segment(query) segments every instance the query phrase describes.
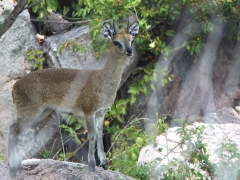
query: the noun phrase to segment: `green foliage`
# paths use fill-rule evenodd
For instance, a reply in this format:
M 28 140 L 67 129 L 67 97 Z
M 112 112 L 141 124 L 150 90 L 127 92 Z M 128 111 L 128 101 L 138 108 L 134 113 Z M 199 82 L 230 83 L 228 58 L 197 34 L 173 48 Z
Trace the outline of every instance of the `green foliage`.
M 183 160 L 178 159 L 173 161 L 168 169 L 171 170 L 169 171 L 165 172 L 164 177 L 170 177 L 174 176 L 178 179 L 184 178 L 195 179 L 204 179 L 205 174 L 208 174 L 211 178 L 213 175 L 213 167 L 210 162 L 209 160 L 209 156 L 206 151 L 206 147 L 204 143 L 202 141 L 202 135 L 203 131 L 205 128 L 204 126 L 193 128 L 195 129 L 188 129 L 186 124 L 185 122 L 181 128 L 177 129 L 176 134 L 178 134 L 181 138 L 180 144 L 179 144 L 182 149 L 181 155 L 183 158 Z M 173 171 L 171 171 L 177 165 L 178 168 Z
M 40 0 L 42 1 L 36 0 L 29 0 L 28 2 L 29 6 L 33 5 L 34 6 L 30 9 L 35 13 L 39 15 L 38 16 L 39 19 L 46 18 L 46 16 L 48 16 L 50 11 L 52 11 L 56 12 L 58 8 L 59 2 L 59 0 Z
M 83 126 L 83 122 L 81 118 L 79 118 L 77 119 L 72 116 L 69 116 L 67 122 L 68 122 L 67 126 L 66 124 L 61 125 L 61 128 L 65 130 L 64 131 L 68 132 L 75 142 L 79 145 L 81 144 L 81 143 L 77 135 L 77 131 Z
M 240 154 L 236 144 L 231 142 L 231 141 L 226 139 L 223 143 L 221 143 L 219 148 L 218 148 L 216 153 L 218 156 L 219 160 L 220 161 L 213 164 L 214 169 L 216 169 L 215 175 L 216 179 L 240 179 Z
M 146 144 L 151 142 L 156 139 L 152 137 L 152 135 L 147 134 L 141 130 L 136 128 L 136 123 L 141 120 L 138 119 L 129 123 L 122 129 L 117 126 L 109 127 L 108 126 L 105 128 L 111 135 L 113 143 L 112 145 L 114 148 L 111 161 L 112 161 L 112 166 L 111 164 L 110 169 L 119 171 L 123 173 L 133 177 L 137 179 L 149 179 L 151 170 L 151 166 L 137 166 L 137 163 L 140 151 Z M 157 122 L 157 126 L 153 126 L 153 131 L 158 132 L 156 133 L 161 133 L 165 132 L 168 128 L 168 124 L 164 123 L 168 115 L 164 115 L 162 118 L 158 118 Z
M 84 54 L 87 52 L 87 49 L 91 48 L 82 44 L 79 44 L 75 41 L 67 41 L 62 43 L 58 46 L 57 51 L 56 53 L 58 54 L 62 54 L 62 52 L 65 48 L 70 47 L 71 47 L 73 52 L 76 53 L 76 52 L 80 52 Z
M 114 127 L 114 133 L 112 137 L 114 140 L 114 145 L 116 148 L 112 156 L 112 159 L 109 160 L 112 161 L 112 166 L 111 164 L 110 169 L 115 170 L 133 177 L 140 179 L 146 179 L 149 173 L 148 168 L 144 167 L 139 167 L 136 165 L 141 148 L 145 145 L 148 138 L 147 134 L 144 133 L 140 130 L 135 128 L 135 126 L 131 124 L 129 124 L 122 130 L 118 128 Z M 109 128 L 109 132 L 113 131 L 112 126 L 110 130 Z
M 157 133 L 157 135 L 159 135 L 167 131 L 169 127 L 167 126 L 169 125 L 165 122 L 170 115 L 171 114 L 163 114 L 162 117 L 157 119 L 156 127 Z
M 215 162 L 209 162 L 209 156 L 207 152 L 206 145 L 202 141 L 202 135 L 205 128 L 204 126 L 197 127 L 189 129 L 185 122 L 182 127 L 177 129 L 176 132 L 181 138 L 180 143 L 172 149 L 168 149 L 168 153 L 163 159 L 158 158 L 154 161 L 145 165 L 145 167 L 151 167 L 152 171 L 150 174 L 152 179 L 172 180 L 185 179 L 203 180 L 206 179 L 240 179 L 240 170 L 239 166 L 240 160 L 240 153 L 238 152 L 237 145 L 229 141 L 229 140 L 218 145 L 217 150 L 216 155 L 218 155 L 218 160 Z M 174 152 L 177 147 L 180 147 L 182 151 L 179 154 L 179 158 L 171 161 L 166 165 L 158 166 L 158 164 L 170 155 L 170 153 Z M 163 150 L 158 149 L 159 153 Z
M 162 86 L 164 86 L 168 83 L 172 81 L 173 77 L 173 75 L 166 69 L 162 69 L 158 73 L 155 67 L 157 65 L 154 63 L 150 63 L 145 67 L 143 71 L 138 73 L 143 74 L 143 78 L 139 81 L 133 81 L 133 82 L 129 87 L 128 91 L 129 95 L 129 98 L 125 99 L 120 99 L 115 101 L 110 110 L 106 115 L 106 119 L 112 120 L 117 119 L 119 122 L 123 122 L 122 115 L 126 115 L 128 106 L 132 105 L 136 102 L 137 98 L 137 96 L 143 93 L 144 95 L 148 95 L 149 91 L 156 90 L 156 84 L 160 82 Z M 159 82 L 159 81 L 157 77 L 158 75 L 166 76 Z
M 52 154 L 52 152 L 50 151 L 44 150 L 46 151 L 44 151 L 40 153 L 41 157 L 41 158 L 46 159 L 47 159 L 51 158 Z
M 41 70 L 42 68 L 43 70 L 43 65 L 45 61 L 45 58 L 43 56 L 43 51 L 41 50 L 34 49 L 32 50 L 31 50 L 27 52 L 25 57 L 27 61 L 31 62 L 31 66 L 35 69 Z
M 177 47 L 170 47 L 166 45 L 166 38 L 171 37 L 175 37 L 175 32 L 166 25 L 179 21 L 187 25 L 186 26 L 182 33 L 187 36 L 186 41 L 181 44 L 181 48 L 186 48 L 192 55 L 200 53 L 203 48 L 209 33 L 215 29 L 217 23 L 224 24 L 231 24 L 230 31 L 227 36 L 232 40 L 239 40 L 239 23 L 240 18 L 238 14 L 240 10 L 239 2 L 226 0 L 221 1 L 205 0 L 201 1 L 193 0 L 160 0 L 118 0 L 114 1 L 110 0 L 84 0 L 74 1 L 70 3 L 61 2 L 57 0 L 43 0 L 32 7 L 32 11 L 39 14 L 39 19 L 47 15 L 48 11 L 52 11 L 75 18 L 90 19 L 91 21 L 89 25 L 91 29 L 90 35 L 93 40 L 97 41 L 99 35 L 102 31 L 102 22 L 107 19 L 111 19 L 115 21 L 122 19 L 125 19 L 132 11 L 136 14 L 141 26 L 140 34 L 136 41 L 139 48 L 145 51 L 150 51 L 157 55 L 161 54 L 167 58 Z M 39 1 L 37 0 L 29 0 L 29 4 L 33 4 Z M 166 24 L 162 27 L 156 28 L 161 23 Z
M 73 153 L 72 152 L 69 152 L 65 153 L 60 153 L 58 156 L 58 160 L 61 161 L 66 161 L 66 159 L 69 159 L 72 155 L 73 157 Z

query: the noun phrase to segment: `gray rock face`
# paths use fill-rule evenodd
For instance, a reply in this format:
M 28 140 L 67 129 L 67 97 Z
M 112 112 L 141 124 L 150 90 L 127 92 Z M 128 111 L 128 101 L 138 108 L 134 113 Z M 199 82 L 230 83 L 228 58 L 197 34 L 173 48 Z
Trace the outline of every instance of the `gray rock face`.
M 37 40 L 33 32 L 29 14 L 27 10 L 26 10 L 21 13 L 8 31 L 1 37 L 0 42 L 0 65 L 1 69 L 0 74 L 2 76 L 6 76 L 12 79 L 13 79 L 25 73 L 25 70 L 29 68 L 29 63 L 25 62 L 24 57 L 27 51 L 31 49 L 38 49 L 40 48 L 37 42 Z M 7 16 L 13 8 L 14 6 L 9 6 L 9 1 L 11 2 L 13 1 L 10 0 L 6 1 L 6 8 L 4 2 L 3 0 L 2 4 L 3 3 L 4 10 L 1 15 L 0 18 L 0 23 L 4 23 L 3 22 Z M 12 8 L 10 9 L 5 9 L 7 8 Z
M 1 160 L 0 161 L 0 170 L 1 180 L 10 180 L 11 179 L 9 175 L 9 170 L 6 162 L 5 162 Z
M 45 39 L 43 45 L 43 49 L 47 59 L 49 66 L 55 68 L 68 68 L 79 69 L 98 70 L 103 68 L 105 64 L 108 52 L 102 54 L 102 56 L 98 59 L 96 58 L 94 50 L 90 47 L 92 42 L 89 35 L 89 30 L 88 26 L 81 26 L 83 27 L 76 28 L 70 31 L 65 33 L 52 36 Z M 122 82 L 124 82 L 130 74 L 137 63 L 138 58 L 138 54 L 135 49 L 134 56 L 126 60 L 125 63 L 122 79 Z M 71 44 L 67 45 L 67 42 L 71 41 L 75 41 L 80 47 L 86 48 L 86 53 L 82 53 L 81 51 L 77 52 L 73 52 Z M 58 48 L 62 43 L 66 43 L 66 44 L 61 53 L 57 53 Z
M 45 160 L 41 159 L 28 159 L 30 160 L 26 160 L 22 161 L 22 169 L 17 173 L 17 177 L 12 179 L 37 180 L 51 180 L 55 179 L 62 180 L 69 180 L 67 179 L 76 180 L 93 180 L 91 179 L 100 180 L 118 179 L 127 180 L 134 180 L 134 178 L 132 178 L 123 174 L 109 170 L 103 170 L 102 168 L 96 167 L 96 172 L 94 173 L 90 173 L 88 172 L 88 168 L 86 165 L 68 162 L 60 161 L 56 161 L 48 159 Z M 11 179 L 8 174 L 8 168 L 6 164 L 4 162 L 0 161 L 0 166 L 1 180 L 9 180 Z
M 63 19 L 61 15 L 53 13 L 52 11 L 50 14 L 50 17 L 48 19 L 51 21 L 64 22 L 66 23 L 49 23 L 52 31 L 55 33 L 58 33 L 63 32 L 70 28 L 71 24 L 69 24 L 67 20 Z
M 27 69 L 30 69 L 30 64 L 25 61 L 25 54 L 31 49 L 38 49 L 40 48 L 33 32 L 29 14 L 27 9 L 20 14 L 11 27 L 0 39 L 0 100 L 1 98 L 0 105 L 0 131 L 6 139 L 8 127 L 14 119 L 14 105 L 12 101 L 11 90 L 13 85 L 15 81 L 14 79 L 25 74 Z M 8 15 L 13 9 L 14 5 L 12 0 L 6 0 L 4 1 L 0 1 L 0 24 L 4 22 L 5 19 Z
M 160 115 L 170 113 L 172 116 L 168 119 L 170 126 L 181 125 L 173 119 L 182 119 L 197 120 L 207 115 L 208 114 L 225 107 L 233 107 L 240 104 L 240 90 L 239 86 L 240 80 L 240 66 L 238 62 L 240 43 L 231 43 L 226 40 L 224 36 L 228 33 L 229 26 L 225 26 L 223 27 L 216 27 L 213 32 L 209 34 L 209 37 L 202 52 L 195 56 L 191 56 L 187 50 L 181 49 L 170 54 L 167 61 L 160 55 L 157 61 L 156 69 L 157 71 L 156 91 L 150 92 L 148 96 L 146 96 L 142 93 L 137 98 L 142 100 L 136 102 L 133 108 L 129 106 L 127 117 L 125 121 L 129 121 L 129 117 L 134 118 L 149 118 L 150 120 L 145 121 L 144 124 L 145 130 L 151 131 L 151 124 L 156 122 L 156 112 Z M 173 47 L 180 47 L 178 46 L 189 38 L 184 34 L 185 28 L 189 24 L 182 24 L 183 20 L 180 20 L 179 25 L 173 27 L 174 32 L 176 32 L 174 37 L 167 40 L 167 44 Z M 161 83 L 164 79 L 163 73 L 165 68 L 167 68 L 173 76 L 172 81 L 163 86 Z M 129 96 L 127 92 L 129 86 L 125 86 L 125 83 L 120 90 L 123 100 Z M 140 79 L 140 75 L 135 75 L 131 81 Z M 227 119 L 221 122 L 227 123 Z M 149 84 L 149 89 L 151 89 Z

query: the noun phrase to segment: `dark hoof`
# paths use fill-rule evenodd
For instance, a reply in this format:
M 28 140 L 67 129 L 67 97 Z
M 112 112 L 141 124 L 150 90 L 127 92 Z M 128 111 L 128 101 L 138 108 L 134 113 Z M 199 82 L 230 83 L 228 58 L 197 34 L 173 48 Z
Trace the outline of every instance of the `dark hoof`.
M 100 167 L 101 167 L 105 170 L 109 169 L 108 168 L 108 164 L 103 164 L 105 165 L 100 165 Z
M 95 172 L 95 168 L 96 164 L 95 161 L 91 161 L 88 163 L 89 169 L 90 172 Z

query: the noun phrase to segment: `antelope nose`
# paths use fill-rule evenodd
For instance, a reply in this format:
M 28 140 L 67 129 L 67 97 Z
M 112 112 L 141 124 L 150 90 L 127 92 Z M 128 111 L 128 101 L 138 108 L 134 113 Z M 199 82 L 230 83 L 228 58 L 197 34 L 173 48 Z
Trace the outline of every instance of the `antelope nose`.
M 132 48 L 127 48 L 126 51 L 126 55 L 131 56 L 132 56 Z

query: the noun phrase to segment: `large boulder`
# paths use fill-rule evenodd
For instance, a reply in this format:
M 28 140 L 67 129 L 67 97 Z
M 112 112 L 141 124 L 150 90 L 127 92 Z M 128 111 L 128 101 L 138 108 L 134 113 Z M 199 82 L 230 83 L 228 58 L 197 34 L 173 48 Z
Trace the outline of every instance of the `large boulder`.
M 234 153 L 235 144 L 237 148 L 235 153 L 240 153 L 240 145 L 239 141 L 240 137 L 239 130 L 240 132 L 240 124 L 229 123 L 225 124 L 208 124 L 195 122 L 193 125 L 188 125 L 185 129 L 185 133 L 188 130 L 193 130 L 191 141 L 190 143 L 196 144 L 196 149 L 189 149 L 193 146 L 188 146 L 188 140 L 183 141 L 180 135 L 178 131 L 179 127 L 173 127 L 168 129 L 167 132 L 161 135 L 156 138 L 156 143 L 148 145 L 141 149 L 138 161 L 138 165 L 143 165 L 150 162 L 155 162 L 159 178 L 164 171 L 163 169 L 167 166 L 172 167 L 171 164 L 173 161 L 177 160 L 180 165 L 182 161 L 187 161 L 191 162 L 191 153 L 198 148 L 200 151 L 201 146 L 197 146 L 197 142 L 201 141 L 205 146 L 207 151 L 206 152 L 209 156 L 210 163 L 214 164 L 219 163 L 218 166 L 212 166 L 217 174 L 217 177 L 224 169 L 230 167 L 226 164 L 237 162 L 229 156 L 231 153 L 228 154 L 225 148 L 228 146 L 233 149 L 228 149 Z M 235 166 L 231 171 L 232 175 L 236 175 L 234 171 L 240 168 Z M 197 129 L 201 129 L 203 126 L 203 131 L 200 136 Z M 199 171 L 197 164 L 194 170 Z M 224 164 L 222 158 L 224 158 L 224 162 L 225 161 L 229 163 Z M 187 136 L 190 131 L 187 132 L 185 137 L 189 138 Z M 176 169 L 179 165 L 175 164 Z M 228 145 L 232 144 L 232 146 Z M 162 167 L 162 171 L 160 170 Z
M 21 76 L 26 73 L 26 71 L 30 70 L 30 65 L 25 59 L 25 55 L 29 50 L 34 49 L 40 49 L 37 40 L 33 31 L 31 22 L 30 21 L 30 16 L 27 10 L 24 10 L 18 17 L 13 24 L 8 30 L 0 39 L 0 101 L 0 131 L 6 140 L 9 125 L 11 124 L 15 117 L 15 112 L 11 94 L 12 86 L 17 78 Z M 14 5 L 12 0 L 7 0 L 3 1 L 0 1 L 0 24 L 2 24 L 6 18 L 13 9 Z
M 30 16 L 27 10 L 24 10 L 18 17 L 13 24 L 4 35 L 0 38 L 0 66 L 1 68 L 0 75 L 8 77 L 11 79 L 15 79 L 15 78 L 25 74 L 26 69 L 28 69 L 30 65 L 25 62 L 25 56 L 28 51 L 32 49 L 39 49 L 40 47 L 38 44 L 37 40 L 33 31 L 32 25 L 30 21 Z M 1 1 L 2 5 L 4 8 L 0 16 L 0 23 L 3 23 L 5 19 L 13 9 L 14 7 L 13 1 L 8 0 L 6 1 Z M 8 5 L 11 4 L 11 6 Z
M 76 180 L 93 180 L 91 179 L 100 180 L 118 179 L 129 180 L 134 180 L 134 178 L 132 178 L 121 173 L 109 170 L 103 170 L 102 168 L 96 167 L 96 171 L 95 173 L 91 173 L 88 171 L 88 167 L 86 165 L 69 162 L 61 161 L 56 161 L 49 159 L 28 159 L 30 160 L 26 160 L 22 161 L 22 166 L 18 173 L 17 172 L 17 177 L 12 179 L 19 180 L 19 179 L 30 180 L 51 180 L 55 179 L 62 180 L 69 180 L 67 179 Z M 10 180 L 11 178 L 9 177 L 8 168 L 6 164 L 0 160 L 0 168 L 1 180 Z

